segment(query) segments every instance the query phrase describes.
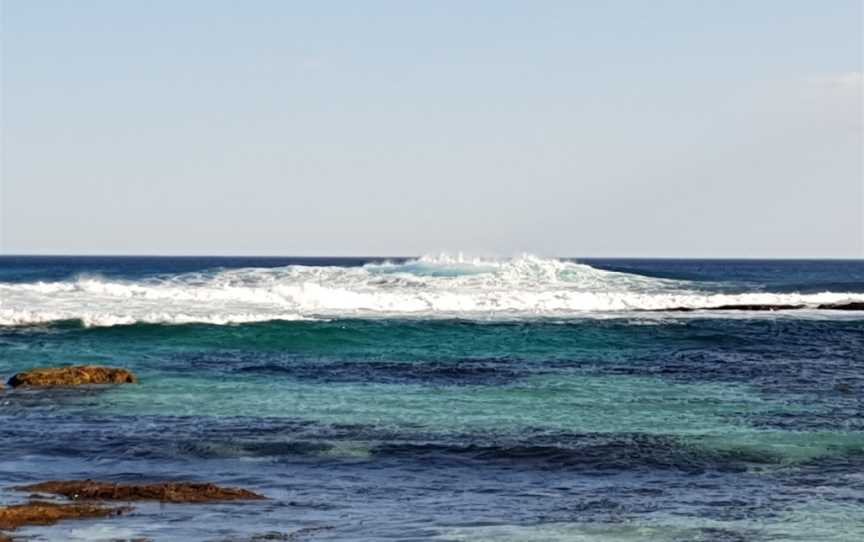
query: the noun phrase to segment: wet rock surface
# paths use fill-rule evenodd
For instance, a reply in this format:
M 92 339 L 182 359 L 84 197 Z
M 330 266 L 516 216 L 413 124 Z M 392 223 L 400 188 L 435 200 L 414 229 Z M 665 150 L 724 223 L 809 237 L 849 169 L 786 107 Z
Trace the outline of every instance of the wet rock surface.
M 849 302 L 851 303 L 833 304 L 824 304 L 819 306 L 818 309 L 835 310 L 843 310 L 860 311 L 864 311 L 864 302 Z
M 104 501 L 156 501 L 178 503 L 197 503 L 242 500 L 262 500 L 267 498 L 262 495 L 240 488 L 224 487 L 209 483 L 163 482 L 144 484 L 127 484 L 104 482 L 89 480 L 74 480 L 70 481 L 47 481 L 41 483 L 15 487 L 16 490 L 34 493 L 61 495 L 73 500 Z
M 711 307 L 677 307 L 666 309 L 659 309 L 658 312 L 685 312 L 708 311 L 731 311 L 735 310 L 742 311 L 765 311 L 805 309 L 805 305 L 773 304 L 741 304 L 739 305 L 723 305 Z
M 34 500 L 26 503 L 0 507 L 0 529 L 13 530 L 23 526 L 38 525 L 52 525 L 62 520 L 73 519 L 102 518 L 119 515 L 130 510 L 126 507 L 107 507 L 102 505 L 87 503 L 59 503 Z M 1 541 L 4 535 L 0 534 Z M 8 541 L 8 535 L 5 535 Z
M 93 365 L 73 365 L 73 366 L 50 368 L 36 368 L 18 373 L 8 380 L 8 385 L 13 388 L 22 386 L 33 387 L 76 386 L 98 384 L 115 384 L 138 383 L 137 377 L 131 372 L 125 369 Z
M 693 312 L 716 311 L 769 311 L 792 310 L 808 309 L 831 310 L 864 311 L 864 302 L 852 302 L 848 303 L 822 304 L 815 306 L 809 306 L 802 304 L 736 304 L 722 305 L 710 307 L 677 307 L 662 309 L 658 309 L 651 312 Z

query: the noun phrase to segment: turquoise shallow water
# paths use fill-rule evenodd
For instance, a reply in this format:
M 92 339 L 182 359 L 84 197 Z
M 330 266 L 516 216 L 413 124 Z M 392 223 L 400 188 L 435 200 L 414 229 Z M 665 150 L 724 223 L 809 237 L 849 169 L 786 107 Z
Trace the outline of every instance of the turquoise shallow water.
M 668 541 L 861 540 L 864 534 L 864 320 L 851 312 L 655 312 L 552 309 L 544 291 L 580 304 L 588 293 L 631 303 L 746 295 L 834 295 L 853 299 L 864 290 L 864 266 L 859 262 L 594 262 L 588 270 L 539 260 L 517 265 L 417 261 L 399 265 L 354 261 L 68 260 L 0 259 L 0 313 L 17 318 L 0 327 L 0 376 L 35 366 L 91 362 L 129 367 L 141 377 L 141 385 L 77 390 L 6 390 L 0 393 L 3 440 L 0 458 L 0 501 L 21 500 L 8 486 L 51 478 L 98 478 L 125 481 L 165 478 L 207 480 L 250 487 L 272 498 L 267 502 L 200 506 L 142 505 L 129 517 L 70 523 L 68 529 L 32 528 L 21 532 L 40 540 L 112 540 L 146 536 L 154 540 L 244 540 L 275 531 L 309 540 L 469 540 Z M 214 323 L 228 315 L 290 313 L 299 317 Z M 421 300 L 453 307 L 456 292 L 462 313 L 416 312 Z M 506 300 L 507 309 L 475 308 L 493 299 Z

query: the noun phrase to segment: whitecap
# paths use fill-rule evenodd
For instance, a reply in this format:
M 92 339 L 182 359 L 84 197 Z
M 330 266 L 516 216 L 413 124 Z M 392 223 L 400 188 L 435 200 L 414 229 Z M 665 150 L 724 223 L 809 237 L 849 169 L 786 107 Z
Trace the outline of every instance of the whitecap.
M 676 309 L 708 309 L 731 305 L 796 305 L 815 308 L 820 305 L 864 301 L 864 294 L 836 292 L 809 294 L 757 292 L 731 294 L 712 291 L 690 281 L 671 280 L 603 270 L 577 262 L 524 255 L 516 258 L 500 259 L 430 256 L 404 262 L 389 262 L 350 267 L 296 265 L 274 268 L 244 268 L 153 277 L 140 280 L 121 280 L 92 275 L 56 282 L 0 283 L 0 325 L 30 325 L 62 320 L 77 320 L 88 326 L 107 326 L 137 323 L 180 324 L 190 323 L 231 324 L 272 320 L 299 320 L 316 318 L 453 318 L 484 320 L 556 319 L 617 316 L 640 317 L 648 312 Z

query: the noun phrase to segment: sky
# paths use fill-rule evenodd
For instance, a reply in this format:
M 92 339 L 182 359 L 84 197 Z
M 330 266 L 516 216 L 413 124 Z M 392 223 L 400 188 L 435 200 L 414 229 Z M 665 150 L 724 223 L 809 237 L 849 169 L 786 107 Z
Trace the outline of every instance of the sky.
M 0 0 L 0 254 L 412 255 L 462 252 L 477 255 L 684 257 L 864 257 L 864 59 L 864 5 L 861 0 L 810 0 L 382 1 Z

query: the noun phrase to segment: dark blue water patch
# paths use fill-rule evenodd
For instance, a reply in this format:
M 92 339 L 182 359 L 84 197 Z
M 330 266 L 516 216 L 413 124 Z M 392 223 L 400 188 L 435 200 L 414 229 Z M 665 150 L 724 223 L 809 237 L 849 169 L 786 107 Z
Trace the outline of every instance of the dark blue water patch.
M 401 428 L 394 429 L 358 424 L 323 424 L 297 419 L 237 417 L 221 418 L 190 416 L 114 416 L 94 414 L 87 409 L 66 407 L 63 415 L 46 405 L 20 404 L 6 399 L 0 418 L 4 428 L 4 446 L 0 451 L 0 459 L 31 455 L 62 457 L 83 457 L 101 461 L 113 461 L 132 458 L 149 461 L 194 461 L 221 458 L 262 458 L 289 463 L 310 461 L 320 462 L 368 460 L 404 462 L 435 469 L 468 464 L 532 470 L 576 470 L 585 475 L 598 476 L 644 470 L 673 470 L 690 473 L 717 472 L 744 472 L 753 466 L 781 464 L 782 457 L 745 448 L 717 451 L 680 436 L 633 433 L 574 433 L 526 430 L 517 436 L 486 433 L 429 433 L 420 429 Z M 367 454 L 358 456 L 341 451 L 344 446 L 366 448 Z M 854 458 L 856 451 L 837 450 L 839 454 L 851 453 Z
M 764 393 L 793 397 L 800 394 L 808 400 L 855 404 L 864 392 L 864 321 L 815 321 L 781 320 L 763 322 L 715 321 L 690 322 L 686 325 L 657 330 L 653 334 L 655 347 L 644 347 L 640 344 L 628 350 L 622 346 L 618 356 L 599 354 L 570 360 L 561 360 L 554 365 L 572 368 L 587 374 L 655 376 L 681 383 L 712 382 L 734 382 L 751 385 Z
M 587 374 L 642 376 L 655 376 L 679 383 L 714 382 L 738 382 L 753 386 L 763 393 L 789 396 L 805 394 L 814 399 L 845 402 L 859 398 L 864 390 L 864 378 L 861 374 L 863 361 L 853 357 L 822 355 L 807 356 L 807 351 L 785 356 L 755 355 L 741 352 L 703 351 L 686 350 L 679 352 L 672 352 L 662 358 L 636 356 L 628 363 L 575 362 L 571 363 L 561 362 L 561 366 L 569 365 Z
M 509 384 L 519 377 L 524 375 L 497 365 L 493 360 L 452 362 L 450 363 L 433 362 L 429 363 L 369 362 L 332 362 L 320 364 L 296 364 L 288 365 L 271 363 L 263 365 L 246 366 L 237 370 L 244 373 L 286 375 L 296 379 L 319 382 L 342 383 L 354 382 L 393 384 L 419 383 L 427 386 L 492 385 L 500 385 Z
M 71 458 L 84 457 L 93 460 L 116 460 L 132 457 L 148 461 L 171 460 L 198 460 L 213 454 L 207 451 L 207 443 L 233 447 L 225 452 L 229 457 L 243 456 L 243 447 L 236 444 L 244 438 L 253 439 L 276 433 L 281 439 L 306 435 L 315 425 L 301 420 L 261 420 L 254 418 L 226 418 L 212 419 L 184 416 L 115 416 L 94 414 L 78 405 L 64 408 L 61 414 L 46 405 L 17 404 L 14 399 L 6 399 L 0 416 L 4 429 L 4 445 L 0 451 L 0 458 L 8 459 L 23 455 L 40 455 Z M 286 447 L 286 454 L 295 453 L 302 454 L 305 449 L 299 445 L 293 453 Z
M 320 266 L 357 267 L 370 263 L 378 263 L 387 261 L 402 262 L 406 258 L 368 257 L 263 257 L 191 256 L 0 256 L 0 282 L 12 282 L 61 281 L 73 279 L 82 275 L 96 275 L 126 280 L 133 280 L 151 277 L 186 273 L 214 271 L 243 268 L 274 268 L 294 265 L 303 266 Z
M 779 462 L 779 458 L 744 450 L 716 453 L 691 447 L 672 437 L 642 434 L 587 434 L 576 437 L 571 435 L 568 443 L 557 440 L 554 445 L 534 442 L 503 442 L 497 445 L 481 443 L 456 444 L 416 443 L 383 444 L 372 449 L 374 456 L 381 458 L 410 458 L 428 465 L 475 464 L 479 465 L 490 464 L 505 468 L 531 469 L 574 470 L 588 476 L 603 476 L 635 470 L 674 470 L 691 474 L 703 473 L 707 471 L 724 472 L 746 472 L 748 467 L 757 464 L 770 464 Z
M 102 405 L 105 394 L 112 392 L 110 386 L 88 386 L 66 387 L 54 387 L 36 388 L 22 387 L 14 389 L 7 388 L 0 392 L 0 416 L 38 417 L 47 412 L 63 411 L 65 409 L 75 409 L 79 410 Z
M 404 384 L 417 384 L 429 386 L 500 385 L 509 384 L 520 377 L 548 372 L 519 360 L 503 359 L 436 360 L 426 361 L 348 360 L 330 358 L 310 359 L 305 356 L 249 352 L 189 352 L 176 355 L 164 365 L 166 369 L 175 368 L 178 372 L 204 371 L 242 378 L 248 375 L 265 375 L 280 379 L 319 383 Z
M 861 474 L 864 463 L 864 448 L 848 448 L 842 454 L 805 461 L 769 474 L 787 489 L 816 494 L 821 491 L 832 493 L 837 500 L 848 501 L 859 504 L 864 504 L 864 478 Z
M 807 431 L 814 432 L 825 431 L 864 432 L 864 401 L 858 400 L 851 404 L 843 407 L 826 408 L 819 412 L 789 412 L 785 411 L 750 413 L 741 413 L 725 417 L 731 422 L 744 424 L 748 426 L 760 429 L 790 431 Z

